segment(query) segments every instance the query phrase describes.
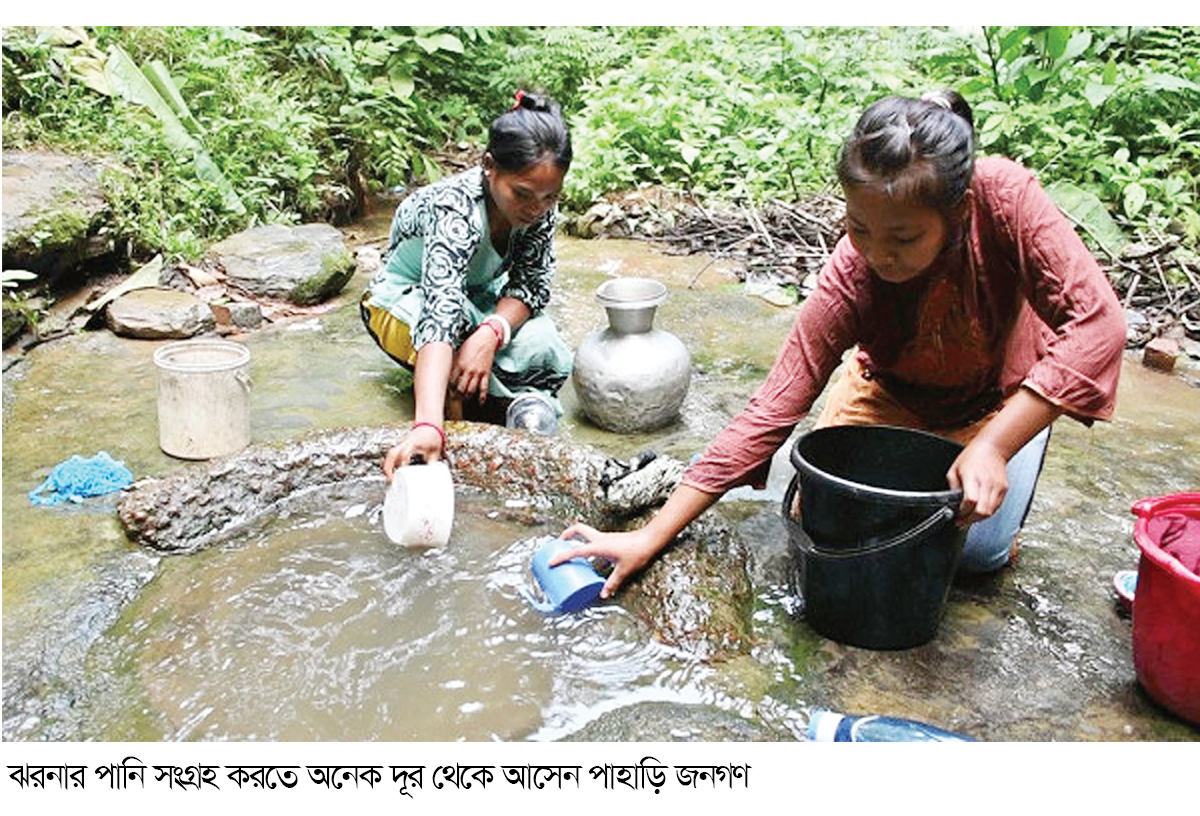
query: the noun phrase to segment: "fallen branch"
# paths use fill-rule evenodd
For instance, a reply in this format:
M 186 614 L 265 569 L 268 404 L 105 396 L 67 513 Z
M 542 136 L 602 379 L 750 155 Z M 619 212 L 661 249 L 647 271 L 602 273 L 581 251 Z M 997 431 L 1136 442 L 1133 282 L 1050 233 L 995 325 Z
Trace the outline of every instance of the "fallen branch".
M 809 275 L 818 274 L 828 260 L 836 243 L 843 235 L 844 202 L 834 195 L 821 193 L 802 201 L 790 202 L 772 199 L 759 208 L 735 206 L 724 209 L 707 208 L 691 198 L 676 198 L 671 202 L 672 224 L 652 236 L 643 229 L 644 209 L 637 209 L 621 223 L 619 213 L 612 234 L 652 241 L 674 254 L 708 253 L 711 257 L 692 277 L 688 288 L 692 288 L 715 259 L 730 259 L 740 280 L 761 279 L 764 274 L 778 283 L 801 285 Z M 1140 310 L 1156 332 L 1183 321 L 1186 331 L 1197 332 L 1183 314 L 1196 307 L 1193 303 L 1181 309 L 1185 292 L 1192 289 L 1200 294 L 1200 276 L 1173 254 L 1183 241 L 1176 235 L 1156 235 L 1120 253 L 1099 240 L 1089 227 L 1064 211 L 1064 215 L 1099 248 L 1096 255 L 1124 308 Z M 1169 269 L 1180 269 L 1187 283 L 1172 283 Z

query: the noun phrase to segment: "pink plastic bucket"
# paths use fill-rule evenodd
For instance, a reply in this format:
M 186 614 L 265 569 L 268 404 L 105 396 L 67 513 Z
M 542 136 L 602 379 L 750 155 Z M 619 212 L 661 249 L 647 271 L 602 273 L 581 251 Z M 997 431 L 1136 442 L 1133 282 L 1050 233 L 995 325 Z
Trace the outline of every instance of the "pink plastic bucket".
M 1200 577 L 1167 550 L 1182 552 L 1185 539 L 1194 544 L 1200 533 L 1200 493 L 1182 493 L 1144 499 L 1134 504 L 1132 511 L 1137 516 L 1133 536 L 1141 551 L 1133 610 L 1132 648 L 1137 678 L 1152 699 L 1185 720 L 1200 726 Z

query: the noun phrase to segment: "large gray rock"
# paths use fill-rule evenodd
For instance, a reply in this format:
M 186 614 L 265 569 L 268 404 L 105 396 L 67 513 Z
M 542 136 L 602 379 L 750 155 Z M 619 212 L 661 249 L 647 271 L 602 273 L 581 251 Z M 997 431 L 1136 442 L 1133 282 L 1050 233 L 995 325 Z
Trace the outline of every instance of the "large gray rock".
M 114 252 L 113 238 L 106 230 L 109 208 L 101 182 L 102 173 L 108 165 L 99 160 L 46 151 L 4 151 L 3 157 L 3 267 L 26 269 L 37 273 L 43 282 L 53 282 L 71 269 L 88 261 Z
M 313 223 L 292 227 L 273 225 L 256 227 L 234 235 L 212 246 L 209 252 L 224 270 L 227 282 L 253 296 L 272 298 L 302 305 L 319 303 L 337 294 L 349 280 L 355 270 L 355 260 L 347 249 L 341 232 L 328 224 Z
M 146 288 L 132 291 L 119 297 L 106 308 L 106 323 L 113 332 L 121 336 L 144 339 L 184 339 L 215 329 L 215 320 L 210 306 L 191 294 L 172 289 L 156 288 Z

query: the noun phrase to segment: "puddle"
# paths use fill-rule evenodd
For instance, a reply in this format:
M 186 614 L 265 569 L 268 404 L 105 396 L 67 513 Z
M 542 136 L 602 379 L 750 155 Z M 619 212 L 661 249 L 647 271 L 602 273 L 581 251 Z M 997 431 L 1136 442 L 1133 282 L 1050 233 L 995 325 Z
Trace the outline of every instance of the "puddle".
M 577 615 L 543 617 L 519 596 L 520 587 L 532 586 L 527 564 L 541 537 L 558 530 L 503 518 L 503 510 L 481 493 L 460 492 L 451 542 L 442 550 L 412 550 L 392 545 L 383 534 L 376 486 L 332 516 L 320 507 L 280 515 L 234 546 L 166 560 L 158 576 L 122 616 L 90 659 L 88 673 L 125 677 L 124 687 L 99 699 L 87 719 L 89 739 L 402 741 L 525 739 L 539 731 L 574 730 L 584 712 L 625 697 L 629 688 L 652 686 L 690 674 L 685 660 L 659 645 L 618 605 L 602 604 Z

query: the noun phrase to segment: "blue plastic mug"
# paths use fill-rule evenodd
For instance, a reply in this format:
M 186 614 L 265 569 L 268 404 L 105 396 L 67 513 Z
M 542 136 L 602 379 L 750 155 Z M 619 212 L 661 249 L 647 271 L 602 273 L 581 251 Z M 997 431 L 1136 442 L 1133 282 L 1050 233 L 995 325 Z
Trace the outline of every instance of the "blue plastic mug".
M 531 558 L 531 570 L 546 599 L 540 602 L 527 588 L 521 588 L 521 593 L 535 610 L 548 614 L 569 613 L 579 611 L 597 600 L 606 580 L 596 572 L 587 559 L 575 558 L 552 567 L 548 562 L 559 553 L 572 549 L 579 543 L 551 537 L 540 546 Z

